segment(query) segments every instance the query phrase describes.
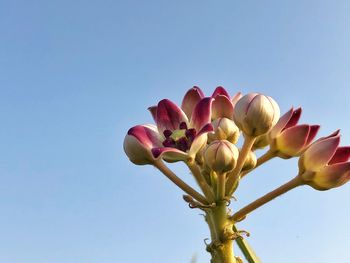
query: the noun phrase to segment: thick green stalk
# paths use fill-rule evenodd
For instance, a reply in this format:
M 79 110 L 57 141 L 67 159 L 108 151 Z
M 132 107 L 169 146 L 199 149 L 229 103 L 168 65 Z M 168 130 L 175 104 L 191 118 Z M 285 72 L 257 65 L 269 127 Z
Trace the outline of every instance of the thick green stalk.
M 207 211 L 206 218 L 208 224 L 210 229 L 211 235 L 211 243 L 207 247 L 207 251 L 211 253 L 212 258 L 210 263 L 236 263 L 236 259 L 234 255 L 233 248 L 233 237 L 232 222 L 229 218 L 227 212 L 226 201 L 221 201 L 216 203 L 216 207 L 212 208 Z

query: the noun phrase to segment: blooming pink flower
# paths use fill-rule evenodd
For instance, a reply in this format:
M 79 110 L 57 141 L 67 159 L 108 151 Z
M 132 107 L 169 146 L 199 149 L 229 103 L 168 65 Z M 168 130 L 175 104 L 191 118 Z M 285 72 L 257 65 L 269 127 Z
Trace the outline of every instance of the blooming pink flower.
M 214 91 L 211 97 L 215 99 L 212 104 L 211 119 L 214 120 L 220 118 L 228 118 L 233 120 L 234 105 L 242 96 L 240 92 L 237 93 L 231 98 L 227 91 L 222 87 L 218 86 Z M 186 114 L 188 118 L 190 118 L 194 108 L 197 103 L 204 97 L 204 93 L 199 87 L 195 86 L 188 90 L 183 99 L 181 107 Z
M 350 155 L 350 146 L 343 147 L 339 147 L 340 139 L 339 130 L 326 137 L 321 138 L 313 143 L 301 156 L 299 160 L 299 175 L 305 183 L 318 190 L 326 190 L 341 186 L 350 180 L 350 162 L 348 162 Z
M 299 108 L 295 110 L 292 107 L 288 112 L 283 115 L 272 129 L 269 134 L 270 145 L 272 150 L 276 151 L 278 156 L 282 158 L 290 158 L 294 156 L 298 156 L 310 145 L 312 141 L 315 137 L 320 127 L 319 125 L 306 125 L 308 124 L 297 125 L 301 115 L 302 110 L 303 109 Z
M 136 164 L 147 164 L 151 163 L 156 159 L 162 157 L 168 161 L 173 161 L 187 160 L 195 157 L 196 153 L 200 150 L 207 141 L 207 133 L 213 131 L 211 123 L 211 111 L 213 98 L 202 98 L 202 95 L 198 89 L 197 98 L 194 90 L 190 97 L 188 94 L 185 104 L 186 111 L 190 117 L 190 121 L 185 112 L 175 104 L 169 100 L 165 99 L 160 101 L 157 106 L 150 107 L 149 109 L 156 123 L 156 127 L 151 125 L 138 125 L 129 129 L 124 141 L 124 149 L 130 160 Z

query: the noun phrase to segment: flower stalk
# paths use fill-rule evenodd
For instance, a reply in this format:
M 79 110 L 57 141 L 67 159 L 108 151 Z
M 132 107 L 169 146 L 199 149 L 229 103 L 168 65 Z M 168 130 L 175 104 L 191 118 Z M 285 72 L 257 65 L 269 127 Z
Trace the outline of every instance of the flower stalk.
M 191 196 L 198 201 L 203 204 L 208 204 L 208 202 L 205 197 L 187 184 L 182 180 L 167 167 L 161 160 L 158 160 L 154 162 L 154 166 L 158 169 L 176 185 L 186 193 Z
M 297 176 L 288 182 L 279 187 L 263 196 L 246 206 L 241 209 L 232 216 L 231 219 L 235 222 L 241 221 L 243 219 L 251 212 L 269 202 L 279 196 L 289 191 L 298 186 L 302 185 L 303 183 L 299 176 Z
M 246 159 L 250 151 L 253 146 L 256 139 L 256 137 L 246 136 L 243 144 L 242 149 L 239 155 L 236 166 L 233 171 L 229 173 L 228 178 L 226 184 L 226 194 L 230 197 L 233 193 L 236 181 L 239 179 L 239 176 Z
M 217 201 L 215 207 L 207 210 L 206 215 L 206 220 L 209 226 L 211 234 L 211 243 L 207 245 L 207 251 L 212 255 L 211 263 L 237 263 L 236 259 L 234 255 L 233 247 L 234 233 L 232 228 L 233 222 L 229 218 L 227 211 L 227 205 L 226 201 Z

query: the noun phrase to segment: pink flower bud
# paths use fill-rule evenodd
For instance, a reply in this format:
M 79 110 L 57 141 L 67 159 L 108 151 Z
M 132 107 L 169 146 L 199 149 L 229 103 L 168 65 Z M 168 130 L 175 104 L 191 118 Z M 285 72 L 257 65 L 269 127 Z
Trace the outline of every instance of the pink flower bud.
M 329 136 L 320 139 L 313 143 L 301 156 L 299 160 L 299 176 L 305 183 L 318 190 L 326 190 L 341 186 L 350 180 L 350 162 L 346 162 L 350 159 L 350 147 L 338 147 L 340 140 L 339 130 Z
M 277 156 L 286 159 L 296 156 L 299 156 L 302 152 L 306 150 L 316 135 L 319 129 L 319 125 L 297 125 L 301 115 L 302 110 L 303 109 L 299 108 L 295 110 L 292 108 L 281 117 L 277 123 L 269 133 L 268 135 L 270 143 L 270 147 L 272 151 L 276 152 Z

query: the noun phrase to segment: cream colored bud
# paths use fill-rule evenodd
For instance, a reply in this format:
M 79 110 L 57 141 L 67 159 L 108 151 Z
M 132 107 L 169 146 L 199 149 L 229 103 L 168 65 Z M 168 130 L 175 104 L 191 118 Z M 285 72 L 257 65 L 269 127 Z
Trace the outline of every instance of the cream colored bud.
M 209 142 L 211 142 L 215 140 L 226 140 L 234 144 L 237 143 L 240 133 L 239 129 L 234 122 L 230 119 L 223 117 L 224 118 L 220 118 L 213 120 L 212 124 L 214 128 L 214 132 L 213 133 L 209 133 L 208 136 Z
M 255 153 L 252 151 L 250 151 L 247 156 L 244 164 L 242 168 L 242 171 L 247 171 L 252 169 L 256 166 L 257 162 L 257 159 Z
M 224 173 L 233 170 L 236 165 L 237 160 L 239 153 L 237 147 L 233 144 L 226 140 L 216 140 L 209 145 L 205 151 L 204 156 L 206 164 L 210 169 L 218 173 Z
M 265 134 L 258 136 L 256 139 L 252 148 L 254 150 L 258 149 L 262 149 L 269 145 L 269 139 L 268 134 Z
M 237 125 L 246 135 L 256 137 L 263 134 L 267 133 L 277 122 L 279 118 L 280 114 L 279 106 L 277 104 L 271 97 L 260 94 L 254 93 L 249 93 L 240 99 L 235 106 L 234 113 L 234 120 Z

